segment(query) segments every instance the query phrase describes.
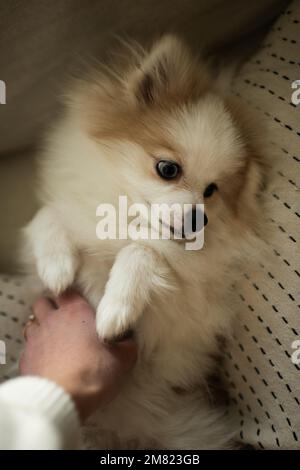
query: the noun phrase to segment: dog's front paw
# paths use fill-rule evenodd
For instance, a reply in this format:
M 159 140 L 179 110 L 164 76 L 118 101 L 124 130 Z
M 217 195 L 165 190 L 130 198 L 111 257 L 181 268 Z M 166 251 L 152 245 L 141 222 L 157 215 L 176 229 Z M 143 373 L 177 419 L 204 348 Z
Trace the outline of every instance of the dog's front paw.
M 40 257 L 37 261 L 37 269 L 40 277 L 46 288 L 56 295 L 58 295 L 63 292 L 69 287 L 71 286 L 74 280 L 78 264 L 77 257 L 70 252 L 65 253 L 53 253 Z
M 103 340 L 110 342 L 124 335 L 131 327 L 130 319 L 132 312 L 132 306 L 125 302 L 124 300 L 113 297 L 110 295 L 105 294 L 102 299 L 97 309 L 96 320 L 96 326 L 99 337 Z

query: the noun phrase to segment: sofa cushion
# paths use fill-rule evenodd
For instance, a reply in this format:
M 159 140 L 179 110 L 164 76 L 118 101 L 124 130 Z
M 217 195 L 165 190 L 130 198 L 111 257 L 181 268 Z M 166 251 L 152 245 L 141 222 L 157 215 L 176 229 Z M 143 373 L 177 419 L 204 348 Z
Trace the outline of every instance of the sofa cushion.
M 270 212 L 267 216 L 273 225 L 266 255 L 258 255 L 253 269 L 246 268 L 235 292 L 240 313 L 233 343 L 227 357 L 226 376 L 229 383 L 232 401 L 231 410 L 236 416 L 241 441 L 259 448 L 300 448 L 300 442 L 300 252 L 299 248 L 300 210 L 300 100 L 296 103 L 296 89 L 291 86 L 300 76 L 300 0 L 293 2 L 274 25 L 259 52 L 243 67 L 233 85 L 233 92 L 251 108 L 255 108 L 262 118 L 266 118 L 270 126 L 270 139 L 272 158 L 271 185 L 267 195 L 270 205 Z
M 132 38 L 143 42 L 148 41 L 166 32 L 174 32 L 184 36 L 195 50 L 203 48 L 215 51 L 235 43 L 245 44 L 247 48 L 254 43 L 255 33 L 262 27 L 267 25 L 278 13 L 287 0 L 262 0 L 255 2 L 243 0 L 141 0 L 134 2 L 130 0 L 90 0 L 86 2 L 79 0 L 42 1 L 31 0 L 29 9 L 27 2 L 11 0 L 7 2 L 1 2 L 0 11 L 1 32 L 0 51 L 0 79 L 6 81 L 7 97 L 7 105 L 0 105 L 0 155 L 15 151 L 36 143 L 42 131 L 55 116 L 59 108 L 60 96 L 71 74 L 81 74 L 87 63 L 104 60 L 119 36 Z

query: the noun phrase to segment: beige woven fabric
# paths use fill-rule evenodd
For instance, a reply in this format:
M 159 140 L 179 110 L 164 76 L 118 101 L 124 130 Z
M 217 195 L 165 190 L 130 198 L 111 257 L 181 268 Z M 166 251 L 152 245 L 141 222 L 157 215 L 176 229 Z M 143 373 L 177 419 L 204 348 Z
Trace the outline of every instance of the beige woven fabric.
M 232 410 L 236 413 L 242 441 L 261 448 L 300 448 L 300 364 L 292 363 L 293 342 L 300 339 L 300 256 L 299 252 L 300 202 L 300 103 L 297 107 L 291 102 L 292 82 L 300 78 L 300 0 L 294 1 L 273 27 L 259 53 L 245 65 L 233 86 L 234 92 L 251 107 L 255 108 L 271 125 L 270 133 L 273 159 L 272 184 L 268 197 L 272 203 L 272 210 L 268 215 L 273 221 L 273 232 L 267 255 L 257 261 L 257 268 L 251 271 L 246 269 L 236 289 L 239 303 L 240 317 L 235 333 L 235 341 L 228 356 L 226 375 L 231 386 Z
M 1 355 L 1 359 L 5 358 L 5 365 L 0 360 L 0 383 L 14 376 L 18 375 L 18 370 L 17 365 L 20 352 L 24 341 L 22 332 L 25 323 L 30 313 L 30 309 L 28 295 L 25 284 L 21 276 L 16 276 L 0 275 L 0 342 L 1 340 L 0 349 L 3 353 L 3 342 L 5 345 L 5 354 Z
M 166 32 L 175 32 L 184 37 L 195 50 L 202 48 L 215 52 L 234 47 L 232 43 L 248 50 L 255 45 L 257 32 L 277 16 L 288 0 L 261 0 L 257 3 L 246 0 L 121 0 L 42 0 L 24 1 L 12 0 L 0 2 L 0 78 L 6 82 L 7 94 L 6 105 L 0 107 L 0 127 L 1 131 L 0 152 L 1 156 L 36 144 L 43 130 L 51 123 L 59 108 L 60 96 L 68 82 L 69 76 L 81 74 L 87 64 L 105 60 L 116 40 L 116 36 L 133 38 L 144 43 Z

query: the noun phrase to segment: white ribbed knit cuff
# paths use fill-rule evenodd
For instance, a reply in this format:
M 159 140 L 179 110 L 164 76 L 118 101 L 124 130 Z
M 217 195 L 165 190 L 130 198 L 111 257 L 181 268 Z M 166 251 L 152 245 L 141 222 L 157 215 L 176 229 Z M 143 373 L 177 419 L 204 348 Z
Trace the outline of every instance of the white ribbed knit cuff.
M 0 398 L 25 410 L 31 413 L 37 413 L 43 416 L 54 424 L 61 432 L 67 448 L 70 442 L 78 444 L 79 438 L 79 418 L 74 403 L 68 394 L 59 386 L 55 383 L 47 379 L 33 376 L 26 376 L 9 380 L 1 385 L 0 390 Z

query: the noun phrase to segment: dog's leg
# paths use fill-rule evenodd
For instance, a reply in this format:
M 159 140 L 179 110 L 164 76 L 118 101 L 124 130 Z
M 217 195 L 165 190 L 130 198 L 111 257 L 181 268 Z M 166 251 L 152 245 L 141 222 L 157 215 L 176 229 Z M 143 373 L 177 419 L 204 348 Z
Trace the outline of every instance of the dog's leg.
M 59 218 L 51 208 L 43 207 L 36 215 L 24 230 L 26 243 L 23 250 L 25 263 L 27 259 L 30 265 L 34 259 L 38 274 L 46 288 L 47 288 L 56 295 L 62 292 L 73 283 L 78 264 L 78 256 L 75 248 L 65 229 L 60 222 Z
M 152 249 L 141 244 L 136 243 L 132 243 L 120 251 L 112 268 L 108 282 L 107 282 L 104 295 L 97 309 L 97 330 L 100 337 L 107 340 L 111 340 L 121 335 L 133 326 L 143 312 L 146 305 L 149 301 L 151 292 L 155 289 L 165 288 L 169 287 L 167 283 L 169 276 L 162 260 Z

